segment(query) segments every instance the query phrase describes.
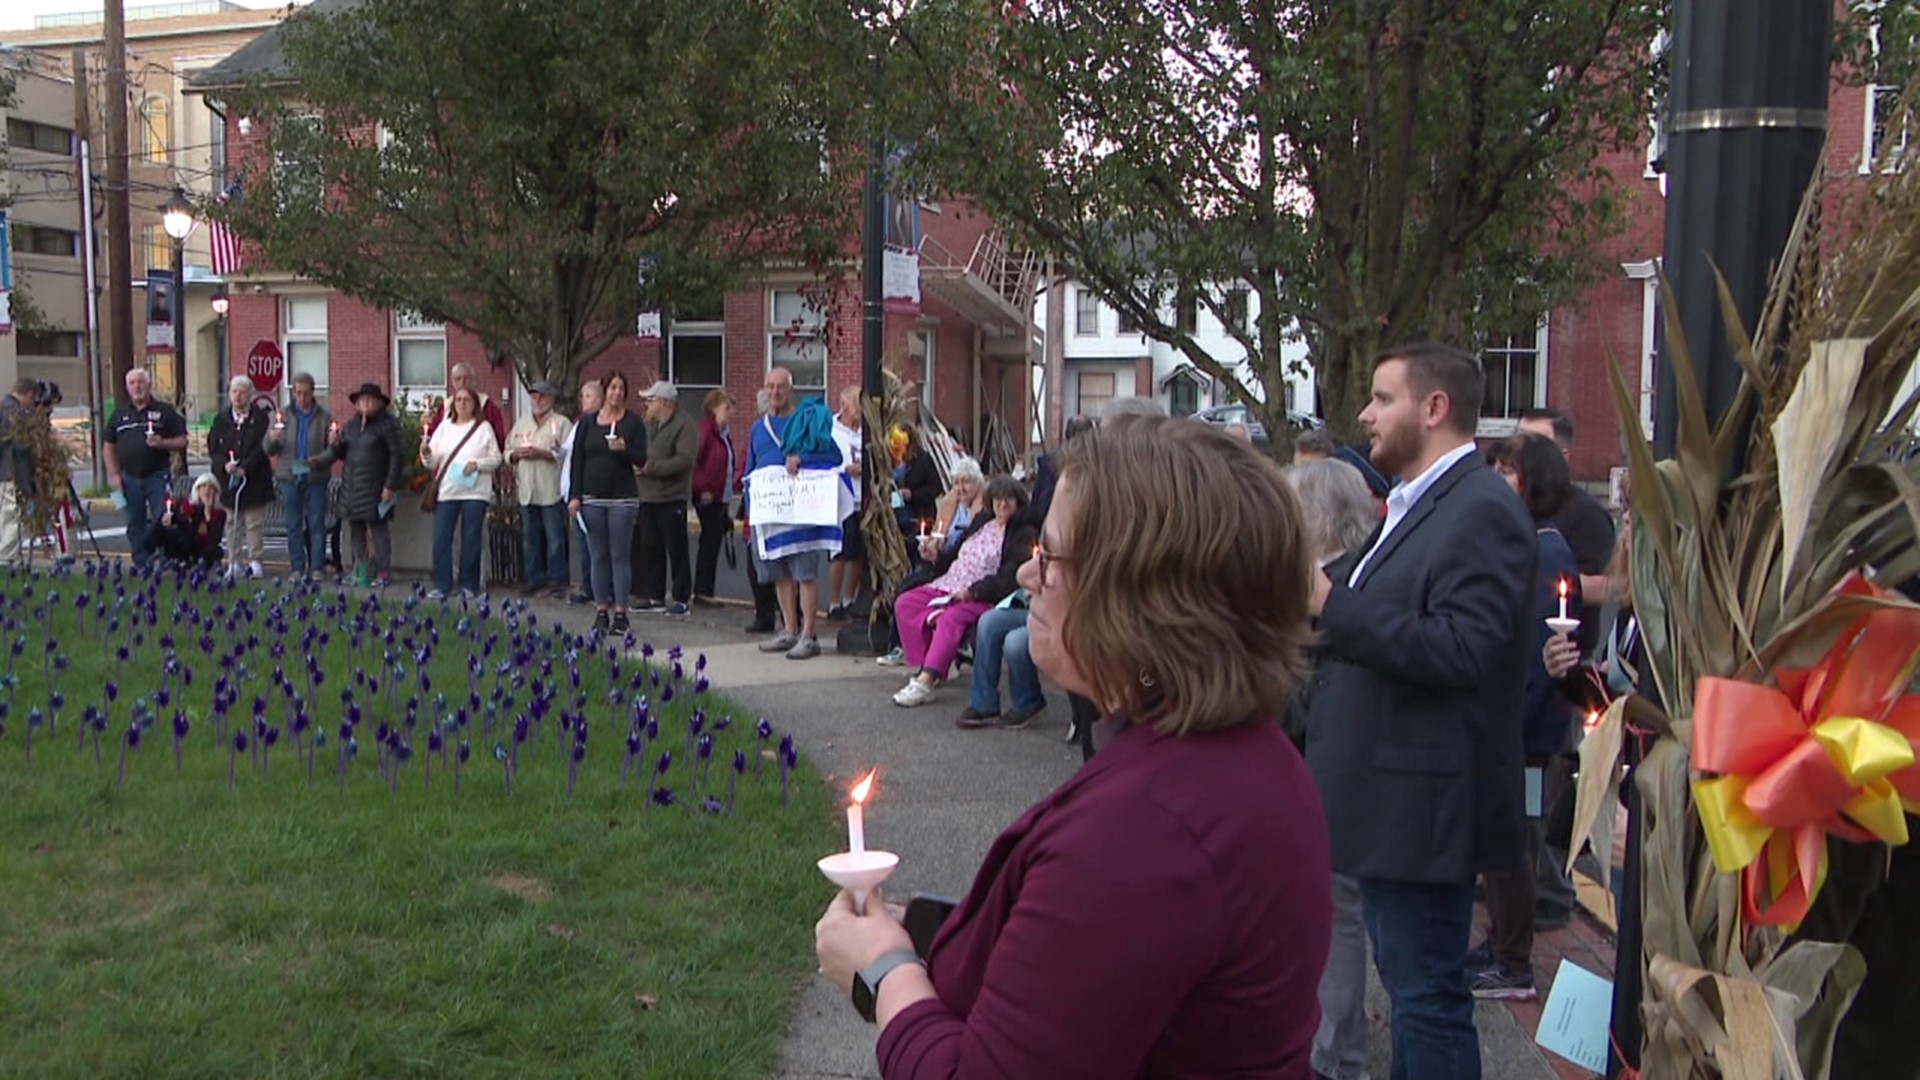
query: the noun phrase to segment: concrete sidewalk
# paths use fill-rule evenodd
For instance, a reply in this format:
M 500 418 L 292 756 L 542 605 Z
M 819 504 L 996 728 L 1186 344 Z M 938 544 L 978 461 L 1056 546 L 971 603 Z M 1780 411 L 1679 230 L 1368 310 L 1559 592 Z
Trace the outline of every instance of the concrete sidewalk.
M 956 898 L 968 891 L 979 862 L 995 836 L 1034 802 L 1074 773 L 1080 764 L 1079 751 L 1063 741 L 1068 709 L 1057 694 L 1039 721 L 1023 732 L 958 731 L 951 722 L 965 704 L 963 688 L 945 689 L 934 704 L 907 711 L 890 704 L 889 696 L 906 677 L 899 668 L 879 668 L 870 658 L 837 657 L 831 652 L 832 624 L 822 623 L 823 656 L 801 663 L 759 653 L 743 630 L 748 614 L 736 608 L 697 609 L 692 618 L 635 617 L 634 632 L 660 649 L 672 644 L 707 653 L 714 687 L 795 736 L 801 751 L 837 786 L 873 766 L 880 769 L 880 787 L 865 820 L 869 845 L 900 853 L 903 863 L 886 891 L 898 901 L 920 892 Z M 874 1028 L 860 1021 L 839 992 L 817 979 L 800 994 L 789 1022 L 777 1080 L 814 1080 L 877 1077 Z M 1477 1013 L 1488 1080 L 1539 1080 L 1557 1073 L 1516 1016 L 1523 1011 L 1537 1024 L 1538 1003 L 1521 1010 L 1484 1002 Z M 1375 1023 L 1373 1076 L 1388 1076 L 1387 1003 L 1377 982 L 1370 987 L 1369 1012 Z M 541 600 L 534 605 L 544 619 L 579 628 L 590 618 L 585 609 Z M 1575 953 L 1595 932 L 1580 926 L 1553 935 L 1558 952 Z M 823 909 L 832 891 L 823 880 L 818 897 Z

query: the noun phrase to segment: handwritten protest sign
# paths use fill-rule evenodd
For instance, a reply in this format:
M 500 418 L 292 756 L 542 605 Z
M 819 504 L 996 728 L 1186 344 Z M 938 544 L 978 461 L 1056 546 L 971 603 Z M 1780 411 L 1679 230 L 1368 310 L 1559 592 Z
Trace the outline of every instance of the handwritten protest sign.
M 751 522 L 755 525 L 799 525 L 828 526 L 840 524 L 839 495 L 840 476 L 836 471 L 804 470 L 790 477 L 781 466 L 770 466 L 754 472 L 749 478 Z

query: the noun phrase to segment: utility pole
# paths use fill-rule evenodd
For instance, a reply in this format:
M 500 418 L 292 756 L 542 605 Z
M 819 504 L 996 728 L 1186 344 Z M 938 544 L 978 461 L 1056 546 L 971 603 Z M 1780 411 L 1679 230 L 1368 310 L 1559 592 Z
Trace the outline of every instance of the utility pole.
M 89 383 L 88 399 L 91 431 L 104 434 L 109 415 L 105 409 L 100 363 L 98 320 L 97 234 L 92 196 L 91 125 L 93 106 L 86 47 L 75 46 L 72 53 L 72 69 L 75 87 L 75 106 L 74 110 L 76 166 L 82 208 L 83 280 L 86 326 L 82 340 L 83 360 Z M 106 484 L 103 456 L 96 445 L 92 450 L 92 487 L 103 488 Z
M 105 0 L 105 111 L 108 159 L 106 173 L 108 277 L 111 383 L 107 392 L 117 395 L 134 363 L 131 233 L 129 198 L 129 159 L 127 57 L 123 0 Z

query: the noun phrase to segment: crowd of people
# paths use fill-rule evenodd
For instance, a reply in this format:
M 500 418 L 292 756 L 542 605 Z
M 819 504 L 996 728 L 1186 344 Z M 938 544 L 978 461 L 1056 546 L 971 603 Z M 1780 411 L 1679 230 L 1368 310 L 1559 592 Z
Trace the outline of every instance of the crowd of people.
M 815 927 L 820 966 L 877 1025 L 882 1075 L 1228 1075 L 1365 1078 L 1372 1053 L 1364 1002 L 1369 954 L 1389 997 L 1395 1078 L 1476 1078 L 1482 1071 L 1473 1000 L 1533 996 L 1532 934 L 1568 917 L 1569 762 L 1595 682 L 1630 677 L 1635 651 L 1632 616 L 1589 617 L 1626 602 L 1608 512 L 1569 479 L 1570 425 L 1558 413 L 1529 413 L 1514 436 L 1484 448 L 1475 436 L 1485 376 L 1473 356 L 1445 346 L 1391 349 L 1375 362 L 1363 453 L 1308 431 L 1285 468 L 1220 428 L 1132 415 L 1080 422 L 1039 467 L 1032 498 L 956 467 L 943 525 L 967 507 L 970 525 L 931 531 L 918 549 L 931 575 L 899 596 L 900 640 L 914 675 L 895 702 L 922 703 L 947 674 L 950 614 L 975 624 L 974 677 L 961 727 L 1021 726 L 1043 707 L 1042 678 L 1086 704 L 1089 764 L 1000 836 L 968 893 L 929 940 L 914 941 L 896 910 L 839 896 Z M 1470 940 L 1477 886 L 1492 917 L 1486 940 Z M 1003 556 L 1023 603 L 999 604 Z M 1002 551 L 1022 520 L 1039 531 Z M 1013 708 L 1000 712 L 1003 664 Z

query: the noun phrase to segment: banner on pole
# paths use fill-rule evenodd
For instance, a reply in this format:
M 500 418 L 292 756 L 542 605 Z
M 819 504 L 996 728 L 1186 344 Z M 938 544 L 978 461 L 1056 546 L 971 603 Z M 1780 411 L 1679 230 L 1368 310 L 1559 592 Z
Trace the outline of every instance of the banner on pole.
M 172 271 L 150 269 L 147 276 L 147 318 L 146 345 L 149 352 L 172 353 L 174 345 L 175 292 Z

